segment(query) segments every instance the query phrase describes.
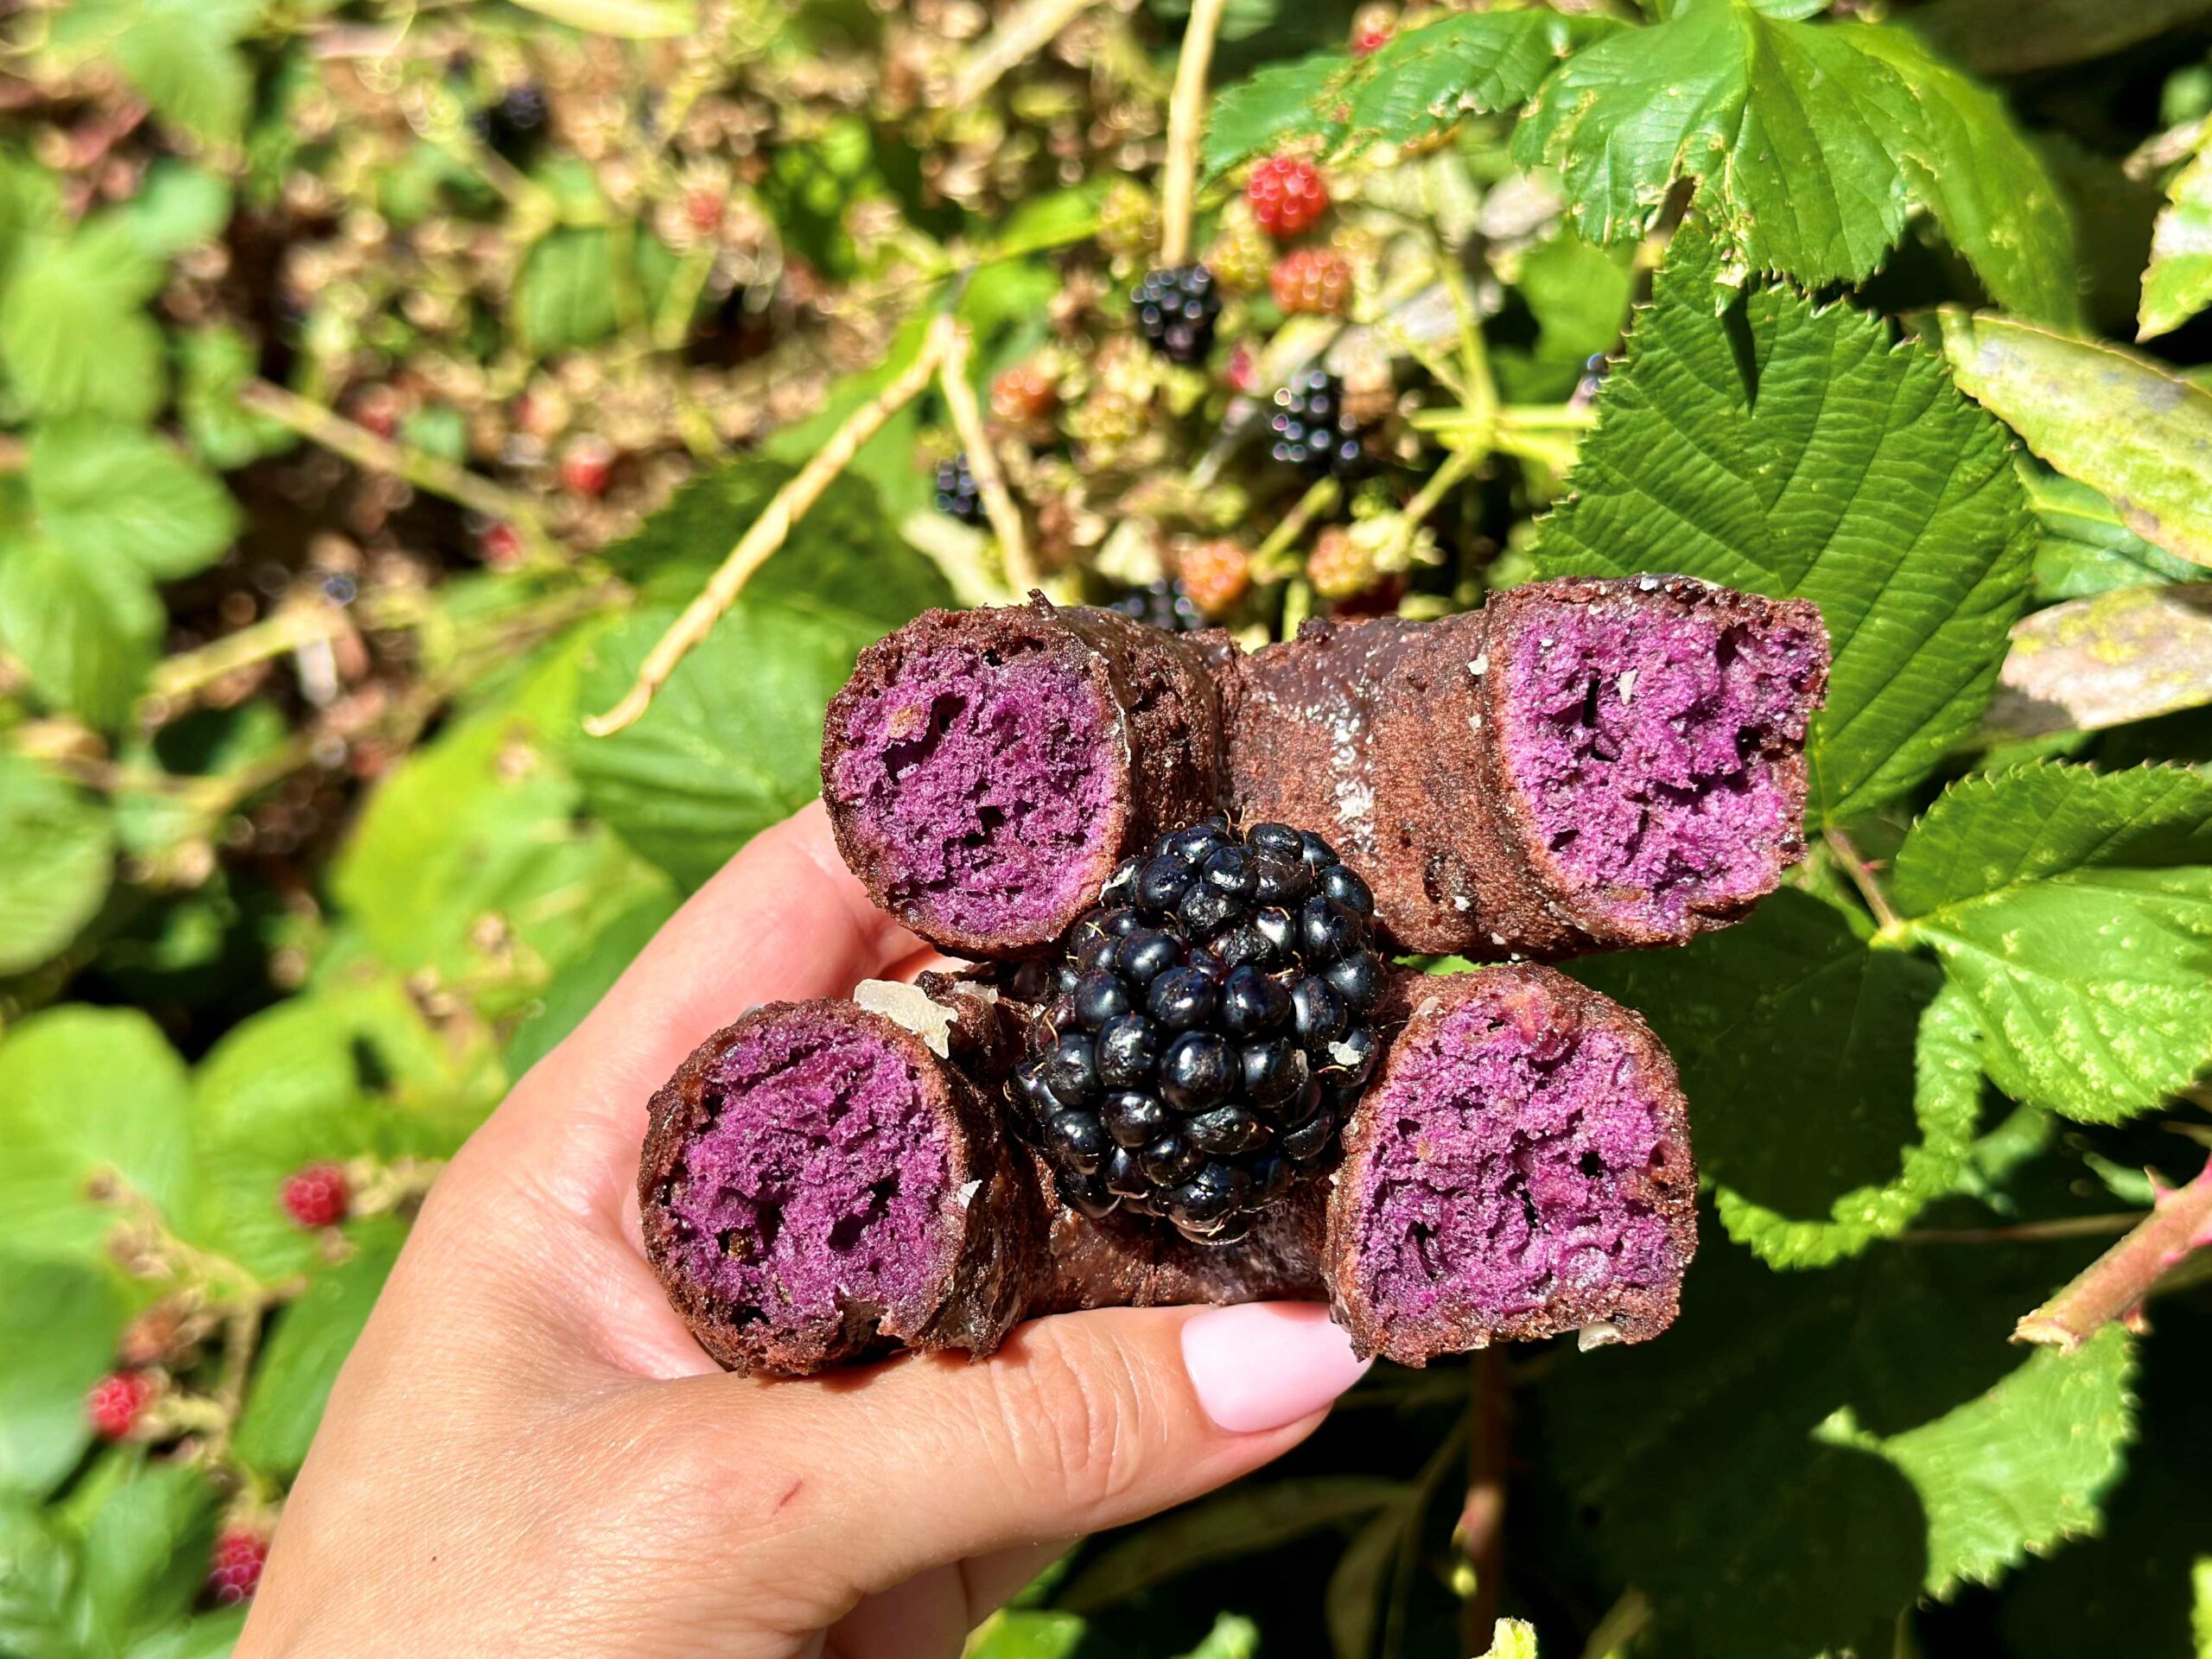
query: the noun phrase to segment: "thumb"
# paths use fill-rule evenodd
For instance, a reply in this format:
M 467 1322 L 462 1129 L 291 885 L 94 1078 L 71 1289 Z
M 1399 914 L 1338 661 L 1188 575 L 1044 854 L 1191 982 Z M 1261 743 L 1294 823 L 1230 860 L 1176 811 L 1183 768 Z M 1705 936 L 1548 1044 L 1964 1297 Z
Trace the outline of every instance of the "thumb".
M 747 1391 L 738 1444 L 779 1446 L 805 1482 L 783 1515 L 798 1555 L 843 1577 L 825 1614 L 935 1566 L 1126 1523 L 1204 1493 L 1270 1460 L 1304 1439 L 1367 1367 L 1319 1305 L 1262 1303 L 1221 1308 L 1115 1309 L 1057 1316 L 1023 1325 L 995 1357 L 976 1363 L 942 1354 L 891 1362 L 855 1381 Z

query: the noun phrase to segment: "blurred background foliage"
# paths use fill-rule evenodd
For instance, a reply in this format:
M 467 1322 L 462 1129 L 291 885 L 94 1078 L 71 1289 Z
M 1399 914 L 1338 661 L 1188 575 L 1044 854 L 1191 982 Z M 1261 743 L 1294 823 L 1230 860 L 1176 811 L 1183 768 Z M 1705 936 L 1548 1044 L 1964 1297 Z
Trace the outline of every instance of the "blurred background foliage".
M 821 712 L 862 645 L 928 606 L 1009 599 L 1032 564 L 1053 594 L 1275 638 L 1314 613 L 1437 615 L 1541 569 L 1681 568 L 1857 610 L 1866 722 L 1829 730 L 1813 861 L 1754 925 L 1673 956 L 1594 965 L 1591 980 L 1644 1008 L 1684 1058 L 1714 1203 L 1681 1326 L 1633 1358 L 1542 1350 L 1375 1374 L 1281 1469 L 1073 1557 L 977 1637 L 993 1655 L 1473 1653 L 1499 1607 L 1534 1618 L 1550 1655 L 2212 1653 L 2202 1274 L 2162 1296 L 2155 1341 L 2107 1328 L 2070 1358 L 2007 1348 L 2005 1330 L 2196 1166 L 2212 1025 L 2207 983 L 2208 411 L 2212 7 L 2190 2 L 1693 0 L 1423 10 L 1230 0 L 1215 63 L 1196 245 L 1230 298 L 1211 364 L 1162 364 L 1135 339 L 1125 296 L 1156 250 L 1180 0 L 82 0 L 18 5 L 0 26 L 0 1654 L 177 1659 L 228 1651 L 251 1573 L 342 1360 L 439 1165 L 723 859 L 815 794 Z M 896 412 L 630 728 L 583 735 L 774 493 L 951 312 L 1027 545 L 1017 558 L 946 470 L 969 442 L 936 388 Z M 1784 472 L 1932 505 L 1914 527 L 1829 525 L 1803 548 L 1722 546 L 1718 493 L 1664 521 L 1664 480 L 1740 444 Z M 1249 436 L 1270 391 L 1311 362 L 1337 375 L 1367 453 L 1341 480 L 1273 465 Z M 1251 159 L 1284 147 L 1326 161 L 1336 209 L 1287 263 L 1240 193 Z M 2019 901 L 1972 875 L 1991 845 L 2073 813 L 2087 828 Z M 1776 391 L 1669 402 L 1668 368 L 1747 353 Z M 2148 928 L 2126 963 L 2088 949 L 2110 912 Z M 1662 251 L 1691 198 L 1724 251 Z M 2180 844 L 2107 857 L 2115 827 L 2148 823 Z M 1714 295 L 1764 270 L 1789 276 L 1726 318 Z M 1536 529 L 1583 449 L 1573 504 Z

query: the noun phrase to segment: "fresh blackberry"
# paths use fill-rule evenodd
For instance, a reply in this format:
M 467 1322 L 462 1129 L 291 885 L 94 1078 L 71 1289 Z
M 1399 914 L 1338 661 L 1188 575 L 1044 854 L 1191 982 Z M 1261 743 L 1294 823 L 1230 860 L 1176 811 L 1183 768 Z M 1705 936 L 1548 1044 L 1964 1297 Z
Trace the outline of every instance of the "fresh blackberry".
M 1132 304 L 1140 331 L 1155 352 L 1177 364 L 1193 365 L 1203 361 L 1210 353 L 1222 303 L 1213 274 L 1204 264 L 1149 270 L 1133 291 Z
M 1338 378 L 1319 369 L 1300 372 L 1274 393 L 1275 410 L 1269 422 L 1274 437 L 1271 451 L 1274 457 L 1314 478 L 1332 474 L 1341 479 L 1357 474 L 1364 459 L 1357 432 L 1345 422 L 1343 408 L 1343 388 Z
M 534 83 L 525 82 L 507 89 L 497 103 L 474 112 L 469 123 L 479 139 L 512 166 L 526 167 L 534 157 L 543 138 L 548 109 L 543 89 Z
M 1320 1171 L 1343 1119 L 1376 1067 L 1380 1043 L 1370 1019 L 1382 987 L 1382 961 L 1370 943 L 1372 895 L 1321 837 L 1277 823 L 1256 823 L 1240 836 L 1219 815 L 1166 836 L 1116 871 L 1096 908 L 1069 930 L 1058 961 L 1017 980 L 1039 1004 L 1010 1088 L 1023 1132 L 1052 1165 L 1061 1198 L 1093 1217 L 1117 1208 L 1165 1219 L 1191 1239 L 1223 1243 L 1242 1236 L 1288 1186 Z
M 1128 591 L 1109 602 L 1107 608 L 1166 632 L 1190 632 L 1205 628 L 1209 623 L 1197 601 L 1180 582 L 1163 579 Z
M 978 485 L 972 472 L 966 454 L 963 452 L 938 465 L 935 474 L 935 504 L 938 510 L 967 524 L 982 524 L 986 516 Z

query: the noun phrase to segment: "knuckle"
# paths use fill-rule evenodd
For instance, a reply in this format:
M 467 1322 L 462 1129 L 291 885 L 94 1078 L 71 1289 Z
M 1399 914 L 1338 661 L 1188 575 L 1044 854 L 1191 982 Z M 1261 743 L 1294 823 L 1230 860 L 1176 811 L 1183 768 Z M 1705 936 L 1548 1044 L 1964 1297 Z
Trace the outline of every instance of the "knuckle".
M 1057 1341 L 1041 1340 L 1029 1343 L 1018 1364 L 1007 1367 L 996 1376 L 996 1408 L 1009 1453 L 1020 1475 L 1057 1500 L 1090 1509 L 1108 1509 L 1138 1485 L 1144 1465 L 1142 1389 L 1124 1354 L 1106 1344 L 1074 1355 Z

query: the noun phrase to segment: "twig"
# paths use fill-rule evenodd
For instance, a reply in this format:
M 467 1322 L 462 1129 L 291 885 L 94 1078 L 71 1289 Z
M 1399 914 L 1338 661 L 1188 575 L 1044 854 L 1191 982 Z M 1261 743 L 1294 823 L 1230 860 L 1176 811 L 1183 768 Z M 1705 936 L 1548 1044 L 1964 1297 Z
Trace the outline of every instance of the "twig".
M 1094 0 L 1023 0 L 961 63 L 950 90 L 949 107 L 958 111 L 974 105 L 1011 69 L 1042 48 L 1090 5 Z
M 549 544 L 534 506 L 529 501 L 439 456 L 388 440 L 322 406 L 267 381 L 248 381 L 238 391 L 239 403 L 276 421 L 366 470 L 392 474 L 429 493 L 509 524 L 542 548 Z
M 1467 1494 L 1459 1525 L 1459 1542 L 1474 1570 L 1473 1592 L 1465 1601 L 1462 1611 L 1463 1649 L 1470 1652 L 1486 1639 L 1497 1615 L 1503 1554 L 1507 1458 L 1507 1385 L 1502 1354 L 1494 1348 L 1477 1352 L 1471 1359 L 1470 1382 L 1471 1395 Z
M 1342 492 L 1334 478 L 1323 478 L 1312 486 L 1255 551 L 1251 563 L 1263 574 L 1296 542 L 1317 516 L 1334 507 Z
M 155 668 L 149 678 L 149 691 L 153 696 L 172 701 L 192 695 L 238 670 L 275 658 L 302 646 L 319 642 L 334 643 L 352 630 L 352 623 L 341 607 L 325 601 L 286 605 L 267 618 L 192 650 L 168 658 Z
M 969 340 L 966 329 L 948 312 L 932 326 L 938 336 L 939 379 L 951 420 L 963 446 L 990 525 L 999 543 L 1008 583 L 1016 595 L 1025 595 L 1039 583 L 1039 574 L 1027 544 L 1020 515 L 1011 497 L 968 375 Z
M 1208 74 L 1215 40 L 1227 0 L 1194 0 L 1180 49 L 1170 102 L 1162 200 L 1161 264 L 1171 268 L 1188 263 Z
M 1826 842 L 1880 926 L 1885 931 L 1898 929 L 1902 921 L 1868 866 L 1848 836 L 1840 830 L 1831 828 L 1823 832 Z
M 1899 1242 L 1908 1243 L 2029 1243 L 2123 1233 L 2143 1220 L 2147 1212 L 2133 1211 L 2069 1217 L 1990 1228 L 1912 1229 L 1899 1235 Z
M 626 728 L 645 713 L 656 692 L 733 604 L 753 573 L 782 546 L 792 529 L 867 442 L 930 384 L 937 371 L 946 335 L 932 327 L 913 362 L 871 400 L 855 411 L 799 472 L 780 487 L 706 585 L 647 654 L 630 690 L 613 709 L 583 721 L 586 732 L 603 738 Z
M 2051 1345 L 2070 1353 L 2113 1319 L 2135 1323 L 2141 1302 L 2162 1275 L 2195 1250 L 2212 1244 L 2212 1160 L 2184 1187 L 2159 1191 L 2152 1212 L 2042 1306 L 2020 1319 L 2012 1335 L 2015 1341 Z
M 1376 553 L 1377 565 L 1387 569 L 1411 542 L 1418 530 L 1445 497 L 1482 463 L 1485 453 L 1473 449 L 1453 449 L 1399 513 L 1389 539 Z

